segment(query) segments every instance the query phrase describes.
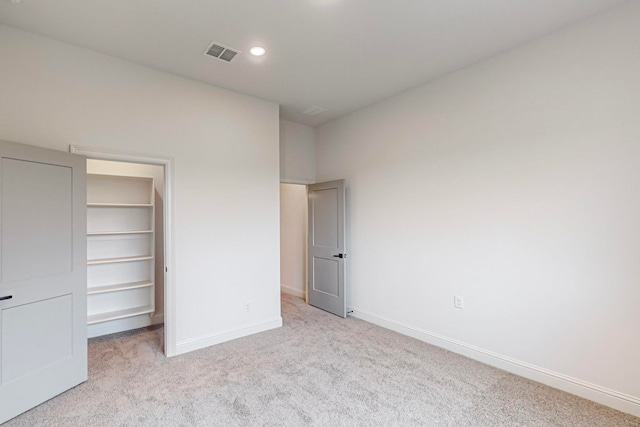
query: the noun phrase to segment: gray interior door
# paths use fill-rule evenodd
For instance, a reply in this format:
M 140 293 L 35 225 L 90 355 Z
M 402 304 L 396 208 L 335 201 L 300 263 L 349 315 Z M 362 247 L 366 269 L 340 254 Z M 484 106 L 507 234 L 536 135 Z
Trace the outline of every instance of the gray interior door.
M 86 161 L 84 157 L 67 153 L 0 141 L 0 424 L 78 384 L 87 380 L 86 271 Z
M 345 206 L 344 180 L 308 185 L 309 220 L 308 247 L 308 302 L 312 305 L 342 317 L 346 317 L 345 272 L 346 255 L 345 250 Z

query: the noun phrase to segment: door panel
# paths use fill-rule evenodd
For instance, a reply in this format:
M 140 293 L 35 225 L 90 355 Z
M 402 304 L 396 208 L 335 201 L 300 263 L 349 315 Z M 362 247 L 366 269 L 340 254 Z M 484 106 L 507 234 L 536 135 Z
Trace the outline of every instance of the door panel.
M 0 423 L 5 421 L 87 380 L 86 270 L 86 159 L 81 156 L 19 144 L 0 142 Z
M 67 295 L 10 308 L 2 311 L 2 373 L 1 377 L 3 382 L 8 382 L 26 375 L 71 357 L 73 349 L 72 336 L 72 316 L 68 315 L 72 312 L 72 295 Z M 25 331 L 27 324 L 30 329 Z
M 314 199 L 312 205 L 313 210 L 312 214 L 314 219 L 313 224 L 313 231 L 311 234 L 313 241 L 313 245 L 317 247 L 336 248 L 339 246 L 338 206 L 338 192 L 336 188 L 329 188 L 327 189 L 315 190 L 313 194 Z
M 339 262 L 336 260 L 331 260 L 315 257 L 313 260 L 313 275 L 314 279 L 312 282 L 314 291 L 322 292 L 331 296 L 340 297 L 339 286 Z
M 72 169 L 68 167 L 2 158 L 0 163 L 2 190 L 1 234 L 2 238 L 2 283 L 61 273 L 69 273 L 72 268 L 72 209 L 73 205 L 72 192 Z
M 346 317 L 345 270 L 345 222 L 344 199 L 344 180 L 309 185 L 308 190 L 309 203 L 308 274 L 308 302 L 312 305 L 342 317 Z

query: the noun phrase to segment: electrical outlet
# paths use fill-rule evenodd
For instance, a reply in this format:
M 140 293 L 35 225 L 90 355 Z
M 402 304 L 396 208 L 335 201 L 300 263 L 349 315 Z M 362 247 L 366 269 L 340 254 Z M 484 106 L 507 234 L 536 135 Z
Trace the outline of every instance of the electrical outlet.
M 245 312 L 250 312 L 251 310 L 251 301 L 245 301 Z
M 462 296 L 454 295 L 454 307 L 459 309 L 463 309 L 464 307 L 464 299 Z

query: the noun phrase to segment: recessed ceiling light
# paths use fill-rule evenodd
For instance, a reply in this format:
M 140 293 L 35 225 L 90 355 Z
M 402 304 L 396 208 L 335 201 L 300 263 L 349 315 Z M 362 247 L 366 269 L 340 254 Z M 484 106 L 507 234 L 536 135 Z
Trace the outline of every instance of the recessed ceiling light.
M 265 54 L 266 52 L 266 51 L 263 47 L 257 46 L 250 48 L 250 53 L 255 56 L 261 56 Z

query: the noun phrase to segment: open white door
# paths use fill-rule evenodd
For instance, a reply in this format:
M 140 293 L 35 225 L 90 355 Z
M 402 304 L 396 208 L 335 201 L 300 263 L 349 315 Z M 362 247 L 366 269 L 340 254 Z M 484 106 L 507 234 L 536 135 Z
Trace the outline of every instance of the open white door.
M 346 317 L 345 272 L 345 202 L 344 180 L 308 185 L 309 215 L 308 225 L 309 229 L 308 238 L 308 302 L 312 305 L 342 317 Z
M 86 271 L 86 162 L 84 156 L 0 141 L 0 424 L 53 397 L 87 380 Z

